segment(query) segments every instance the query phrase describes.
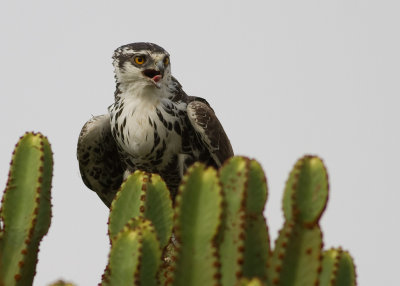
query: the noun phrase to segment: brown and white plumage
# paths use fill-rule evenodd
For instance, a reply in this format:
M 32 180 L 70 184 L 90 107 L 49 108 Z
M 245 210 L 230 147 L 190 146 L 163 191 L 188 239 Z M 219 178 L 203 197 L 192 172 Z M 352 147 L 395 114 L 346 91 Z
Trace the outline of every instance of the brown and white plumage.
M 233 155 L 231 144 L 212 108 L 203 98 L 188 96 L 182 89 L 181 85 L 171 74 L 169 55 L 163 48 L 151 43 L 134 43 L 120 47 L 114 52 L 113 63 L 115 70 L 116 86 L 115 101 L 109 108 L 109 114 L 94 117 L 85 124 L 78 139 L 78 148 L 77 153 L 81 175 L 86 186 L 96 192 L 106 205 L 109 206 L 125 174 L 138 169 L 148 172 L 161 174 L 174 197 L 181 178 L 187 167 L 196 161 L 201 161 L 209 165 L 218 167 L 227 159 Z
M 77 151 L 80 171 L 83 181 L 88 188 L 96 192 L 103 202 L 108 206 L 111 204 L 116 192 L 123 180 L 123 174 L 126 168 L 119 158 L 117 147 L 111 133 L 110 118 L 108 114 L 92 117 L 83 127 L 79 136 Z

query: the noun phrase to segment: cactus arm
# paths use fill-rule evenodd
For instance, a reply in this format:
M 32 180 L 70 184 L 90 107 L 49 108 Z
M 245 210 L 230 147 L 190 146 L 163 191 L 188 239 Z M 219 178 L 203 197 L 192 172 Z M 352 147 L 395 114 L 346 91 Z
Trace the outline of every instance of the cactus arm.
M 130 229 L 128 226 L 114 237 L 109 257 L 109 263 L 107 267 L 107 275 L 103 276 L 107 279 L 103 279 L 102 285 L 118 286 L 121 285 L 136 285 L 136 279 L 138 279 L 138 270 L 141 252 L 141 245 L 139 231 Z
M 322 245 L 322 234 L 320 229 L 317 225 L 312 228 L 307 228 L 292 222 L 286 222 L 283 228 L 280 232 L 275 244 L 275 248 L 270 258 L 268 265 L 268 277 L 270 285 L 315 285 L 318 281 L 318 272 L 320 268 L 320 260 Z
M 320 274 L 320 286 L 355 286 L 356 275 L 355 274 L 355 268 L 351 257 L 348 252 L 344 251 L 340 248 L 336 249 L 331 249 L 324 251 L 323 255 L 322 266 L 322 270 Z
M 128 177 L 122 184 L 120 189 L 117 193 L 111 205 L 110 211 L 109 222 L 109 235 L 111 240 L 119 233 L 130 220 L 132 218 L 140 215 L 140 209 L 142 190 L 143 181 L 148 179 L 148 176 L 144 172 L 140 171 L 136 171 Z
M 51 149 L 47 138 L 40 134 L 30 133 L 26 133 L 18 142 L 13 153 L 9 176 L 7 184 L 2 201 L 2 205 L 0 214 L 3 225 L 0 241 L 0 284 L 9 285 L 31 285 L 34 278 L 40 241 L 47 232 L 49 228 L 51 219 L 51 207 L 50 196 L 53 161 Z
M 356 275 L 355 268 L 352 257 L 351 256 L 347 251 L 343 251 L 339 261 L 338 270 L 334 285 L 337 286 L 355 286 L 356 284 Z
M 137 229 L 139 231 L 141 246 L 141 255 L 139 261 L 138 272 L 139 270 L 140 285 L 154 286 L 158 285 L 157 273 L 161 264 L 161 256 L 162 254 L 156 232 L 152 222 L 143 218 L 139 217 L 131 220 L 128 225 L 133 229 Z
M 271 285 L 314 285 L 319 282 L 318 272 L 321 266 L 322 238 L 322 234 L 319 225 L 319 220 L 326 206 L 328 195 L 328 182 L 326 169 L 321 159 L 314 156 L 305 156 L 296 163 L 290 174 L 286 184 L 283 202 L 283 209 L 286 220 L 283 228 L 280 232 L 273 252 L 268 264 L 268 278 Z
M 255 160 L 251 160 L 249 166 L 249 176 L 247 184 L 246 217 L 246 222 L 244 248 L 244 263 L 242 267 L 244 276 L 249 278 L 254 277 L 259 277 L 262 281 L 266 281 L 267 277 L 267 270 L 266 266 L 270 252 L 270 247 L 268 229 L 263 213 L 267 198 L 267 184 L 265 175 L 259 163 Z
M 328 189 L 329 187 L 327 173 L 325 166 L 320 158 L 313 156 L 305 156 L 297 161 L 287 181 L 283 201 L 283 208 L 285 217 L 288 222 L 295 217 L 307 225 L 311 226 L 316 224 L 325 209 L 328 197 Z
M 331 249 L 323 252 L 322 266 L 322 270 L 320 274 L 320 278 L 319 278 L 321 286 L 334 286 L 333 282 L 334 274 L 337 270 L 339 252 L 335 249 Z
M 140 275 L 141 285 L 155 286 L 158 285 L 157 273 L 161 264 L 161 256 L 162 254 L 159 241 L 157 240 L 157 236 L 155 232 L 154 227 L 150 227 L 143 228 L 142 232 L 143 238 L 143 256 L 141 260 L 140 271 Z
M 172 234 L 173 222 L 173 214 L 172 201 L 170 197 L 170 193 L 165 183 L 159 175 L 152 174 L 148 183 L 146 193 L 145 217 L 151 221 L 155 227 L 160 244 L 162 249 L 167 245 L 170 239 Z
M 243 275 L 242 268 L 244 256 L 246 201 L 246 189 L 248 178 L 248 167 L 250 162 L 247 158 L 239 157 L 232 157 L 222 166 L 219 172 L 220 179 L 223 190 L 224 206 L 223 220 L 219 237 L 219 254 L 221 265 L 221 285 L 235 285 Z
M 224 195 L 224 209 L 223 220 L 219 237 L 219 255 L 221 262 L 221 279 L 222 285 L 235 285 L 240 277 L 243 276 L 250 278 L 255 276 L 259 277 L 265 281 L 267 275 L 266 266 L 270 250 L 268 232 L 263 214 L 263 212 L 267 197 L 267 192 L 266 179 L 260 165 L 254 160 L 238 156 L 230 159 L 224 164 L 219 173 Z
M 109 262 L 107 266 L 105 275 L 103 275 L 102 285 L 110 285 L 114 286 L 125 285 L 145 285 L 154 286 L 158 285 L 157 274 L 161 261 L 161 251 L 159 242 L 153 226 L 150 221 L 140 217 L 137 217 L 130 220 L 125 226 L 112 240 L 112 245 L 109 256 Z
M 212 168 L 207 169 L 202 163 L 196 163 L 190 167 L 185 175 L 179 188 L 175 203 L 175 210 L 174 231 L 176 239 L 175 245 L 177 252 L 173 267 L 174 269 L 173 277 L 166 282 L 176 285 L 214 285 L 218 283 L 218 267 L 216 249 L 214 242 L 220 222 L 220 218 L 222 211 L 222 195 L 216 171 Z
M 111 206 L 109 221 L 109 233 L 111 240 L 133 217 L 142 216 L 152 221 L 157 233 L 162 248 L 164 248 L 168 242 L 172 232 L 173 216 L 172 201 L 170 197 L 169 192 L 165 184 L 159 175 L 146 173 L 138 170 L 132 173 L 122 185 L 115 198 Z
M 139 271 L 140 285 L 153 286 L 157 286 L 157 275 L 159 268 L 161 264 L 161 251 L 160 246 L 155 229 L 151 221 L 148 220 L 141 217 L 138 217 L 133 219 L 128 223 L 128 227 L 134 230 L 138 230 L 139 231 L 141 246 L 141 255 L 139 261 Z

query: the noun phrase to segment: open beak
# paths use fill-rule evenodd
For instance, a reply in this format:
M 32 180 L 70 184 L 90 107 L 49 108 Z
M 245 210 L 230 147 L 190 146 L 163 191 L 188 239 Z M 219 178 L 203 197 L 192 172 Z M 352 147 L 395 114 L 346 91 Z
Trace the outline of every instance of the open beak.
M 164 75 L 164 65 L 162 61 L 160 61 L 156 64 L 155 69 L 147 69 L 142 72 L 143 74 L 144 75 L 150 79 L 155 85 L 156 87 L 160 88 L 161 86 L 161 82 L 160 82 Z

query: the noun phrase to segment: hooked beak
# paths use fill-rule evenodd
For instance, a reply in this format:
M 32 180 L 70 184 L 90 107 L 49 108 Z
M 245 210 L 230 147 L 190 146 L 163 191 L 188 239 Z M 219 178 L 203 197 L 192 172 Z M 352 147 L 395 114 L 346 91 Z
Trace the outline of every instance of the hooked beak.
M 156 65 L 156 68 L 160 71 L 162 78 L 164 75 L 164 71 L 165 69 L 163 61 L 158 61 Z
M 157 88 L 161 88 L 161 82 L 160 82 L 164 75 L 164 71 L 165 69 L 164 65 L 162 61 L 156 62 L 155 69 L 147 69 L 142 72 L 143 74 L 144 75 L 150 79 Z

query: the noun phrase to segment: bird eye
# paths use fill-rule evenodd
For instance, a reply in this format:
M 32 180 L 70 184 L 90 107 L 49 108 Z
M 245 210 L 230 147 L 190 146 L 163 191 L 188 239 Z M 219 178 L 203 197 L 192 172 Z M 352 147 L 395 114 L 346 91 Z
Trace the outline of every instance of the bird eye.
M 169 57 L 165 57 L 163 61 L 163 62 L 166 67 L 169 63 Z
M 136 56 L 134 59 L 135 63 L 139 65 L 140 65 L 144 64 L 145 60 L 145 57 L 143 56 Z

